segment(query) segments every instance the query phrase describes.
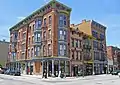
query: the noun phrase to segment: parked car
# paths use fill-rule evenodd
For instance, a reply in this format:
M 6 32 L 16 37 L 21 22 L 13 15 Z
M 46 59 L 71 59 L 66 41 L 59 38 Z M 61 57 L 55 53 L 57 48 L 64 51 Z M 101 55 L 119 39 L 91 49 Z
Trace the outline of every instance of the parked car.
M 10 73 L 10 75 L 19 76 L 21 76 L 21 72 L 17 70 L 12 70 Z
M 10 69 L 9 69 L 5 71 L 4 74 L 10 75 Z
M 114 70 L 116 71 L 112 71 L 111 74 L 114 75 L 118 75 L 119 72 L 120 74 L 120 70 Z
M 8 68 L 2 68 L 2 74 L 4 74 L 7 69 Z

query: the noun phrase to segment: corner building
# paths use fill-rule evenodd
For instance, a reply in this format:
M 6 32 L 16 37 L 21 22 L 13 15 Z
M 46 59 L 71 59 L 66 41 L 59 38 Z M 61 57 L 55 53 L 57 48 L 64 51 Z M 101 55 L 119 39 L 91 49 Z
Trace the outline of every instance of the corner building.
M 10 64 L 10 69 L 14 69 L 18 68 L 24 74 L 43 74 L 44 71 L 47 71 L 48 75 L 49 76 L 53 75 L 57 77 L 60 70 L 66 73 L 66 75 L 70 75 L 69 52 L 69 42 L 70 44 L 69 37 L 69 32 L 70 20 L 70 16 L 71 8 L 68 7 L 54 0 L 52 0 L 46 5 L 36 11 L 32 14 L 30 15 L 10 29 L 10 46 L 9 53 L 10 61 L 9 66 Z

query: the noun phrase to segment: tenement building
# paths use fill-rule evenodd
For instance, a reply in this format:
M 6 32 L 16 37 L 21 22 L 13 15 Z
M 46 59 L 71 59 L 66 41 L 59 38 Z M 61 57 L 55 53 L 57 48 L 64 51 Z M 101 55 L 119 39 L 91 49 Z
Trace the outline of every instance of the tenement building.
M 70 42 L 68 36 L 69 38 L 69 34 L 70 18 L 71 8 L 68 7 L 54 0 L 52 0 L 46 5 L 39 9 L 11 28 L 10 29 L 10 54 L 12 65 L 9 66 L 14 67 L 10 69 L 14 69 L 18 68 L 23 72 L 21 73 L 34 74 L 42 74 L 42 73 L 47 71 L 48 75 L 49 76 L 53 75 L 57 77 L 60 70 L 66 73 L 66 75 L 70 75 L 69 64 L 69 44 Z
M 112 46 L 107 46 L 107 58 L 109 62 L 108 63 L 108 68 L 109 72 L 113 71 L 114 70 L 119 70 L 120 68 L 120 48 Z
M 8 59 L 9 57 L 9 68 L 14 70 L 17 69 L 21 71 L 21 73 L 26 74 L 42 74 L 46 72 L 48 76 L 58 76 L 60 72 L 61 73 L 65 73 L 67 77 L 68 76 L 89 75 L 90 75 L 95 71 L 96 74 L 101 73 L 106 65 L 106 57 L 105 59 L 106 53 L 106 42 L 105 33 L 106 27 L 103 26 L 94 21 L 91 22 L 85 21 L 78 25 L 70 25 L 70 20 L 71 8 L 55 0 L 51 0 L 49 3 L 39 9 L 11 28 L 10 29 L 10 37 L 9 54 Z
M 106 73 L 107 71 L 107 59 L 106 55 L 107 57 L 106 46 L 106 27 L 100 24 L 93 20 L 87 20 L 89 21 L 85 20 L 82 20 L 82 23 L 78 24 L 79 25 L 74 25 L 74 27 L 76 27 L 81 31 L 93 37 L 91 40 L 92 48 L 92 55 L 91 53 L 92 57 L 92 62 L 89 62 L 92 64 L 93 68 L 93 74 L 99 74 Z

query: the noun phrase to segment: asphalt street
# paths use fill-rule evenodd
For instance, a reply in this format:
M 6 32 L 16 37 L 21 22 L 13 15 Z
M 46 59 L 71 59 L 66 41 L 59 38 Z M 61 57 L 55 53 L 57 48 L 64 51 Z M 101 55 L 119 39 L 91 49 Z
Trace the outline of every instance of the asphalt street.
M 37 77 L 33 76 L 35 77 L 31 76 L 23 76 L 25 75 L 21 76 L 14 76 L 4 75 L 0 74 L 0 85 L 120 85 L 120 78 L 117 76 L 107 75 L 91 76 L 86 77 L 82 78 L 84 77 L 76 78 L 67 78 L 63 79 L 59 78 L 54 78 L 42 79 L 42 78 L 38 76 Z

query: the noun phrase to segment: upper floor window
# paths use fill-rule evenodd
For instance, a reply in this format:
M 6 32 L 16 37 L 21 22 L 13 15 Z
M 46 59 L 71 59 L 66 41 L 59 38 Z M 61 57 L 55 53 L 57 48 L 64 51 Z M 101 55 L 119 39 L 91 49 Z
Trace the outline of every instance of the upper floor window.
M 93 46 L 94 48 L 98 48 L 98 42 L 97 41 L 93 41 Z
M 75 39 L 71 38 L 72 43 L 72 47 L 74 47 L 74 40 Z
M 30 49 L 28 49 L 28 57 L 30 57 Z
M 44 18 L 44 26 L 46 26 L 46 18 Z
M 48 55 L 51 56 L 52 54 L 51 45 L 49 43 L 48 48 Z
M 35 36 L 35 40 L 36 42 L 40 42 L 41 40 L 41 34 L 40 33 L 36 33 Z
M 37 30 L 40 26 L 41 28 L 42 22 L 42 20 L 39 20 L 39 19 L 35 21 L 35 27 Z
M 72 53 L 72 59 L 74 59 L 74 51 L 70 52 Z
M 23 39 L 23 41 L 26 37 L 26 33 L 23 33 L 22 37 Z
M 78 60 L 78 51 L 76 51 L 76 60 Z
M 82 45 L 82 41 L 80 40 L 79 40 L 79 44 L 78 42 L 80 49 Z
M 15 41 L 17 38 L 18 34 L 16 32 L 14 35 Z
M 32 47 L 31 52 L 31 57 L 34 57 L 34 51 Z
M 46 49 L 44 44 L 43 49 L 43 57 L 45 55 Z
M 93 37 L 98 38 L 98 33 L 94 31 L 92 31 L 92 33 Z
M 30 45 L 30 41 L 31 42 L 29 37 L 28 41 L 28 45 Z
M 31 33 L 31 26 L 29 26 L 28 33 Z
M 66 30 L 60 30 L 59 33 L 59 39 L 62 40 L 66 40 L 67 38 Z
M 80 51 L 80 60 L 82 60 L 82 51 Z
M 64 44 L 60 44 L 59 49 L 60 49 L 59 52 L 60 56 L 66 56 L 67 52 L 66 45 Z
M 32 44 L 34 41 L 34 36 L 32 36 Z
M 65 15 L 64 16 L 64 23 L 65 27 L 67 24 L 67 20 L 65 19 L 67 19 Z
M 62 30 L 59 31 L 60 39 L 63 40 L 64 39 L 63 32 Z
M 104 39 L 104 35 L 102 34 L 100 34 L 100 39 Z
M 68 31 L 64 30 L 64 40 L 68 39 L 67 38 L 67 32 Z
M 33 30 L 31 31 L 34 31 L 35 27 L 34 23 L 32 28 Z
M 46 39 L 46 31 L 44 31 L 43 35 L 43 39 Z
M 48 37 L 51 38 L 51 33 L 52 35 L 51 31 L 52 30 L 49 30 Z
M 62 27 L 67 25 L 67 19 L 66 15 L 60 15 L 59 18 L 59 26 Z
M 76 46 L 78 49 L 78 40 L 76 40 Z
M 53 23 L 52 22 L 52 18 L 53 17 L 49 16 L 49 24 Z

